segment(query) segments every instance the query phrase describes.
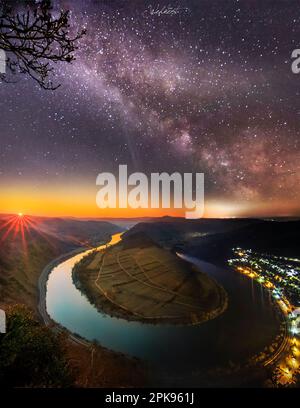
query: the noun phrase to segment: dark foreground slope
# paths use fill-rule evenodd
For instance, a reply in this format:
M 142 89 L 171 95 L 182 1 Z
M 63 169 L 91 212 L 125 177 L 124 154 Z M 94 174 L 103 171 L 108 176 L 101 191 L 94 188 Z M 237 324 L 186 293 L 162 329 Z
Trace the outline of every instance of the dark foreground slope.
M 62 254 L 84 245 L 92 245 L 96 242 L 108 240 L 109 236 L 121 229 L 114 225 L 106 222 L 90 221 L 85 221 L 30 217 L 21 219 L 18 219 L 14 216 L 10 216 L 2 215 L 0 221 L 0 304 L 15 303 L 22 303 L 26 304 L 35 310 L 37 303 L 37 282 L 42 269 L 52 260 Z
M 77 387 L 125 387 L 142 386 L 146 383 L 145 371 L 140 362 L 104 348 L 99 345 L 91 344 L 88 348 L 84 344 L 73 342 L 65 331 L 63 335 L 63 350 L 58 349 L 59 357 L 55 352 L 57 345 L 56 341 L 55 328 L 53 333 L 41 323 L 36 322 L 37 312 L 29 324 L 18 313 L 16 323 L 13 327 L 10 322 L 10 310 L 23 310 L 25 303 L 32 310 L 36 312 L 38 297 L 37 284 L 40 273 L 47 264 L 55 258 L 80 246 L 106 242 L 111 235 L 117 232 L 121 229 L 110 223 L 102 221 L 85 221 L 30 217 L 22 230 L 19 224 L 19 220 L 14 216 L 0 216 L 0 307 L 7 312 L 7 334 L 0 339 L 0 385 L 11 386 L 58 387 L 71 385 Z M 59 375 L 55 371 L 58 363 L 61 367 Z

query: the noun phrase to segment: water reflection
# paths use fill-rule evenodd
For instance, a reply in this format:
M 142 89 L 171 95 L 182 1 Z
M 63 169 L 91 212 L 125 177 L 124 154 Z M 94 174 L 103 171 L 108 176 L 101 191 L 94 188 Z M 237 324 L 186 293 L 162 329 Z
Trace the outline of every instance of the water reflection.
M 56 321 L 71 331 L 89 340 L 95 339 L 105 347 L 145 359 L 152 363 L 160 366 L 183 371 L 215 366 L 250 357 L 262 349 L 271 342 L 278 330 L 278 323 L 266 293 L 262 292 L 260 286 L 254 282 L 226 268 L 220 268 L 188 256 L 182 256 L 218 281 L 227 290 L 229 297 L 229 306 L 222 316 L 198 326 L 189 326 L 183 327 L 167 325 L 162 326 L 132 322 L 107 316 L 98 312 L 73 284 L 71 273 L 73 267 L 88 251 L 63 262 L 52 270 L 48 280 L 46 304 L 49 315 Z M 118 233 L 118 237 L 114 236 L 112 242 L 117 242 L 121 237 Z

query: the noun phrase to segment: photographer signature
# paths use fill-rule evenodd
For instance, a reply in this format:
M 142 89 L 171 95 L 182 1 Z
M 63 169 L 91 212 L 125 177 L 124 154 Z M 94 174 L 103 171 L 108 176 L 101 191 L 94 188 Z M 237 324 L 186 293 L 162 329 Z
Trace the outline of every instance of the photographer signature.
M 148 7 L 145 11 L 144 13 L 146 14 L 148 13 L 153 16 L 157 16 L 160 17 L 166 15 L 172 16 L 177 15 L 183 13 L 189 13 L 190 9 L 186 7 L 168 5 L 166 6 L 160 6 L 158 3 L 156 6 L 150 5 Z

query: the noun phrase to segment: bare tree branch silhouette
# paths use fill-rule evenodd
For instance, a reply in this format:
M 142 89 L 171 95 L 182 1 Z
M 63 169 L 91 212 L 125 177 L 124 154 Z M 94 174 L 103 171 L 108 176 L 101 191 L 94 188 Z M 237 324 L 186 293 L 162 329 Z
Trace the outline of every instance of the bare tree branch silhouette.
M 86 31 L 82 30 L 71 35 L 69 19 L 69 11 L 60 11 L 56 16 L 52 11 L 51 0 L 42 0 L 37 3 L 33 1 L 26 1 L 19 7 L 16 1 L 13 7 L 5 5 L 5 2 L 0 2 L 1 9 L 0 10 L 0 49 L 4 50 L 6 54 L 6 67 L 11 73 L 15 75 L 19 73 L 27 75 L 37 82 L 43 89 L 52 90 L 57 89 L 61 84 L 53 84 L 54 70 L 54 63 L 63 62 L 71 63 L 75 58 L 74 53 L 78 47 L 75 43 L 84 35 Z M 7 82 L 10 82 L 5 74 L 1 74 L 1 79 Z

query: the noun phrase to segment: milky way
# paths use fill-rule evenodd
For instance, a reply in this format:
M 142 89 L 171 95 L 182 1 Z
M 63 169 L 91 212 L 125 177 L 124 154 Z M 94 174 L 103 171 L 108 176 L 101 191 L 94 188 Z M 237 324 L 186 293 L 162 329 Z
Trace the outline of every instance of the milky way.
M 1 147 L 0 182 L 4 184 L 32 182 L 39 188 L 42 184 L 68 183 L 77 179 L 92 184 L 99 171 L 116 171 L 118 164 L 126 164 L 134 171 L 196 171 L 206 173 L 206 199 L 216 202 L 245 206 L 255 215 L 260 205 L 270 216 L 273 210 L 278 213 L 299 214 L 300 183 L 300 120 L 300 77 L 291 72 L 291 54 L 293 49 L 300 48 L 300 7 L 297 1 L 282 2 L 240 1 L 183 1 L 162 3 L 135 1 L 55 1 L 54 11 L 62 7 L 71 9 L 72 30 L 87 27 L 87 34 L 80 42 L 74 64 L 57 65 L 55 80 L 62 86 L 54 92 L 41 90 L 31 79 L 23 78 L 14 84 L 0 84 L 1 106 Z M 174 15 L 155 15 L 151 10 L 161 8 L 165 4 L 180 7 Z

